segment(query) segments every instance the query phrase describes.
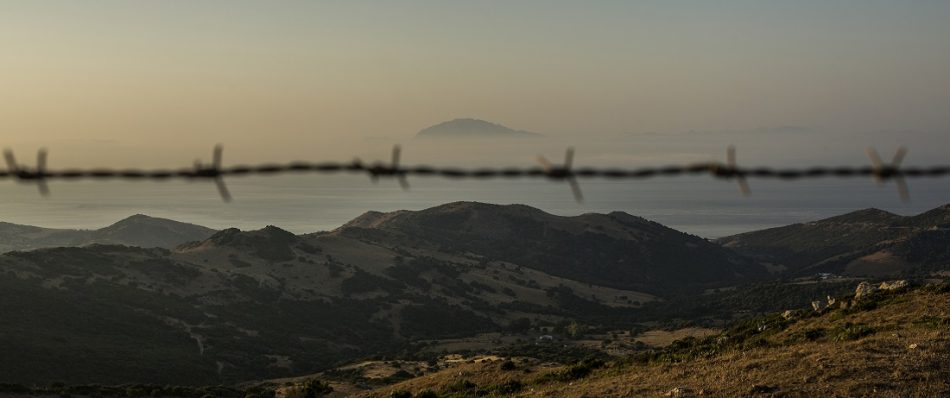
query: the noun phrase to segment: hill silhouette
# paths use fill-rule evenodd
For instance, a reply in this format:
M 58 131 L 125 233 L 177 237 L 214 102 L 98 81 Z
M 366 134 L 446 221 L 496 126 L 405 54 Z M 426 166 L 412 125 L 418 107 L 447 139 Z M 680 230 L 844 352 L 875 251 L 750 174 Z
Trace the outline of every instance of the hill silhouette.
M 74 246 L 81 246 L 93 244 L 116 244 L 147 248 L 154 247 L 173 248 L 182 243 L 208 238 L 216 232 L 212 229 L 192 224 L 137 214 L 100 229 L 90 230 L 56 229 L 6 223 L 0 223 L 0 253 L 15 250 L 30 250 L 42 248 Z
M 783 269 L 783 274 L 795 276 L 808 275 L 822 272 L 853 275 L 894 275 L 914 269 L 924 272 L 946 266 L 950 258 L 948 250 L 937 248 L 950 242 L 950 205 L 945 205 L 914 216 L 902 216 L 876 209 L 865 209 L 813 222 L 797 224 L 746 233 L 719 239 L 719 243 L 738 252 Z
M 418 138 L 521 138 L 540 137 L 540 134 L 519 130 L 515 130 L 496 123 L 489 122 L 484 120 L 468 118 L 461 118 L 440 123 L 421 130 L 415 135 Z

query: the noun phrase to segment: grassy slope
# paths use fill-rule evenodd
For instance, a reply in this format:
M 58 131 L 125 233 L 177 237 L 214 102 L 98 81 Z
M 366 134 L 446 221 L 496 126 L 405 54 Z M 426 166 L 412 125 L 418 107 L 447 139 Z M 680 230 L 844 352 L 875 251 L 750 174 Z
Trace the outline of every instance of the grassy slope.
M 761 393 L 780 396 L 946 396 L 950 391 L 950 290 L 945 283 L 942 289 L 920 289 L 908 293 L 885 295 L 846 310 L 838 309 L 816 316 L 809 314 L 795 321 L 785 322 L 778 315 L 764 320 L 767 330 L 760 332 L 741 327 L 731 330 L 731 343 L 717 344 L 714 338 L 704 342 L 685 342 L 648 357 L 610 363 L 582 377 L 563 376 L 568 368 L 551 369 L 525 364 L 514 370 L 502 370 L 498 362 L 471 363 L 368 392 L 364 396 L 387 396 L 396 389 L 416 392 L 427 389 L 451 397 L 482 396 L 548 396 L 583 397 L 616 396 L 661 396 L 676 388 L 711 396 L 745 396 Z M 514 394 L 503 393 L 504 387 L 519 384 Z

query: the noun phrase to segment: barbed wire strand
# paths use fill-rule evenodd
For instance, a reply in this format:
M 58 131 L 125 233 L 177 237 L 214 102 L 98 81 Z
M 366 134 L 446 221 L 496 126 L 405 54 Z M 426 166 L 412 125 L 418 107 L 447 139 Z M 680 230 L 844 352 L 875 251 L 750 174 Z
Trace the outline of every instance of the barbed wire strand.
M 101 168 L 52 170 L 47 168 L 48 152 L 44 149 L 38 150 L 36 167 L 32 168 L 18 164 L 12 150 L 3 151 L 8 170 L 0 171 L 0 179 L 13 179 L 20 182 L 37 184 L 40 195 L 49 196 L 48 180 L 105 180 L 110 179 L 159 181 L 172 179 L 209 180 L 214 182 L 223 201 L 228 202 L 233 199 L 223 177 L 258 175 L 267 176 L 288 173 L 338 174 L 342 173 L 367 174 L 374 183 L 383 178 L 395 178 L 404 190 L 409 190 L 408 176 L 439 177 L 450 179 L 485 179 L 544 178 L 568 183 L 576 201 L 583 202 L 583 195 L 578 182 L 579 178 L 630 179 L 645 179 L 689 175 L 710 175 L 718 179 L 735 180 L 742 195 L 747 196 L 751 193 L 747 178 L 768 178 L 780 180 L 793 180 L 832 177 L 843 178 L 870 177 L 879 184 L 892 180 L 896 183 L 899 197 L 906 202 L 910 197 L 906 178 L 943 177 L 950 175 L 950 166 L 906 167 L 901 166 L 908 150 L 900 146 L 890 163 L 885 163 L 873 147 L 866 150 L 871 162 L 871 166 L 855 167 L 840 167 L 818 166 L 803 168 L 741 167 L 737 164 L 735 146 L 728 147 L 726 161 L 625 169 L 613 168 L 573 167 L 574 153 L 573 147 L 566 150 L 564 163 L 556 166 L 541 155 L 537 159 L 541 167 L 478 168 L 444 167 L 426 165 L 404 166 L 400 165 L 401 149 L 397 144 L 393 149 L 390 163 L 376 162 L 368 165 L 357 158 L 350 162 L 313 162 L 297 161 L 286 163 L 269 163 L 250 165 L 223 166 L 223 148 L 219 145 L 214 147 L 211 164 L 196 161 L 193 168 L 171 169 L 123 169 Z

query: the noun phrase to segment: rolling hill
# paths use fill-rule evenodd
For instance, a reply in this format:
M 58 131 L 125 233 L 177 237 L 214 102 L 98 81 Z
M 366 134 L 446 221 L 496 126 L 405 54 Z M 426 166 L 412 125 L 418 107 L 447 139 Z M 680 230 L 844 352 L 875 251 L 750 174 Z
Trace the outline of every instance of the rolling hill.
M 588 214 L 572 217 L 555 216 L 525 205 L 495 205 L 473 202 L 455 202 L 416 212 L 402 211 L 391 213 L 369 212 L 337 229 L 335 233 L 393 247 L 421 247 L 452 253 L 475 253 L 489 260 L 505 261 L 574 280 L 618 288 L 644 291 L 660 295 L 700 288 L 707 288 L 757 280 L 768 276 L 763 267 L 705 240 L 626 213 Z
M 358 397 L 387 397 L 396 396 L 441 397 L 507 396 L 610 397 L 651 396 L 685 397 L 700 396 L 734 397 L 741 396 L 803 397 L 826 396 L 946 396 L 950 391 L 950 336 L 946 332 L 950 319 L 950 288 L 944 283 L 907 292 L 882 294 L 848 301 L 852 306 L 816 312 L 804 312 L 788 317 L 775 314 L 739 323 L 723 333 L 702 339 L 690 338 L 679 340 L 662 349 L 645 349 L 635 355 L 611 360 L 585 360 L 566 365 L 559 365 L 529 357 L 478 356 L 461 360 L 407 380 L 349 394 Z M 319 375 L 332 381 L 332 375 Z
M 901 217 L 879 211 L 864 211 L 813 223 L 726 238 L 723 246 L 623 212 L 562 217 L 526 206 L 457 202 L 419 211 L 369 212 L 332 231 L 297 235 L 271 225 L 251 232 L 231 228 L 215 232 L 188 224 L 137 215 L 98 231 L 78 231 L 75 239 L 50 238 L 56 231 L 24 226 L 7 226 L 7 233 L 22 241 L 81 246 L 12 251 L 0 255 L 0 351 L 16 360 L 0 362 L 0 382 L 37 383 L 148 383 L 205 385 L 306 374 L 371 357 L 407 357 L 478 336 L 503 333 L 509 341 L 532 341 L 540 333 L 567 333 L 570 327 L 612 331 L 698 322 L 709 327 L 779 306 L 804 305 L 813 297 L 840 292 L 840 283 L 781 282 L 753 257 L 779 252 L 803 274 L 822 268 L 809 265 L 844 251 L 852 261 L 885 249 L 922 272 L 940 268 L 948 254 L 945 207 L 914 217 Z M 162 247 L 188 236 L 198 237 L 169 249 Z M 840 237 L 847 233 L 855 239 L 853 246 Z
M 106 227 L 96 230 L 54 229 L 0 222 L 0 252 L 55 247 L 82 246 L 93 244 L 115 244 L 148 248 L 152 247 L 171 248 L 186 242 L 205 239 L 216 232 L 211 229 L 196 225 L 165 219 L 151 217 L 139 214 L 126 218 Z
M 208 384 L 301 374 L 377 353 L 398 353 L 420 340 L 460 337 L 500 330 L 519 330 L 571 322 L 631 324 L 637 309 L 665 295 L 750 279 L 751 262 L 730 261 L 728 252 L 710 243 L 625 214 L 558 217 L 524 206 L 499 206 L 474 203 L 455 203 L 423 211 L 365 215 L 334 231 L 297 236 L 272 225 L 257 231 L 227 229 L 170 250 L 99 244 L 9 252 L 0 256 L 0 311 L 6 315 L 0 327 L 0 350 L 19 359 L 0 364 L 0 380 L 120 383 L 135 382 Z M 607 242 L 591 251 L 569 242 Z M 698 269 L 695 279 L 676 276 L 691 267 Z M 125 222 L 109 231 L 129 231 Z M 618 279 L 605 278 L 598 273 L 614 273 Z M 604 266 L 586 257 L 601 258 Z
M 918 271 L 923 272 L 950 267 L 950 256 L 945 248 L 950 242 L 950 205 L 945 205 L 915 216 L 901 216 L 876 209 L 866 209 L 809 223 L 797 224 L 736 235 L 717 240 L 725 247 L 768 264 L 773 268 L 781 269 L 784 275 L 801 276 L 824 272 L 837 274 L 883 276 Z

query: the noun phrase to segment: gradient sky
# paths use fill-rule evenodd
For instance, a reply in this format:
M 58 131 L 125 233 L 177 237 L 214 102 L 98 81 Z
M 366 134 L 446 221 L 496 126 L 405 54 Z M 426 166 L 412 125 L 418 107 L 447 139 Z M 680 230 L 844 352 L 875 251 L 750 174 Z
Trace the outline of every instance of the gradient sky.
M 231 161 L 251 161 L 384 154 L 393 143 L 404 142 L 421 128 L 456 117 L 475 117 L 553 136 L 607 162 L 620 156 L 592 143 L 629 140 L 634 147 L 646 132 L 663 137 L 659 156 L 691 158 L 696 135 L 706 133 L 711 147 L 726 144 L 715 135 L 729 131 L 756 143 L 761 161 L 789 150 L 764 137 L 781 126 L 802 126 L 836 148 L 853 147 L 858 158 L 865 144 L 911 142 L 914 153 L 935 157 L 950 145 L 950 1 L 801 1 L 475 1 L 323 2 L 153 1 L 25 1 L 0 3 L 0 145 L 28 153 L 43 145 L 51 149 L 54 164 L 76 166 L 115 164 L 138 166 L 186 164 L 210 151 L 212 144 L 226 143 Z M 855 134 L 868 139 L 852 143 Z

